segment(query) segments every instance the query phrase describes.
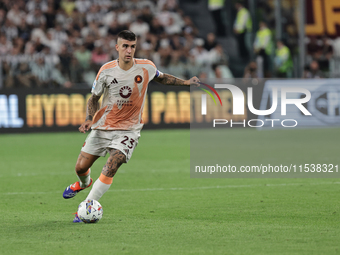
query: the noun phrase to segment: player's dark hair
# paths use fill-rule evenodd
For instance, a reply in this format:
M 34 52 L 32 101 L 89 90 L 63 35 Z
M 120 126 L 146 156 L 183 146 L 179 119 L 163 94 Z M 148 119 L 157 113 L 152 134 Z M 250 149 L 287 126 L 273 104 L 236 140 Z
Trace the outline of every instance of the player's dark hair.
M 136 39 L 136 35 L 132 32 L 128 30 L 124 30 L 122 31 L 118 34 L 118 38 L 121 38 L 125 40 L 131 41 L 135 41 Z

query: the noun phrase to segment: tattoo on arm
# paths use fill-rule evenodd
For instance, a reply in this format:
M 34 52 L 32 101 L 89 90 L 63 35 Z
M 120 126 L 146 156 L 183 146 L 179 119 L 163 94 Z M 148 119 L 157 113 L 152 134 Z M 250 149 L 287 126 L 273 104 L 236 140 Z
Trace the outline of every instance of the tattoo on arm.
M 181 79 L 171 75 L 164 73 L 163 75 L 153 79 L 154 80 L 162 84 L 167 85 L 189 85 L 185 83 L 185 80 Z
M 93 117 L 95 114 L 98 108 L 98 102 L 100 98 L 100 96 L 97 96 L 93 94 L 92 95 L 89 99 L 87 104 L 86 119 L 92 121 Z

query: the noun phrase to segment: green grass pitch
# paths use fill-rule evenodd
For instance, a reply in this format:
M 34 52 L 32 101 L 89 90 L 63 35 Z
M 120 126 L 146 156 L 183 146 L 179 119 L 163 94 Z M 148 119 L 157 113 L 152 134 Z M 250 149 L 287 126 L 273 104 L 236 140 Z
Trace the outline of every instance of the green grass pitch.
M 118 172 L 110 189 L 100 200 L 104 211 L 103 219 L 96 224 L 73 224 L 72 219 L 78 205 L 86 196 L 89 190 L 82 191 L 75 198 L 66 200 L 61 197 L 66 186 L 77 180 L 74 170 L 74 165 L 86 135 L 74 132 L 70 133 L 0 135 L 0 192 L 1 196 L 0 211 L 1 215 L 0 230 L 0 254 L 130 254 L 290 254 L 340 254 L 340 206 L 339 179 L 190 179 L 190 130 L 174 130 L 154 131 L 144 130 L 131 160 L 128 164 L 124 164 Z M 301 153 L 304 161 L 315 161 L 319 151 L 321 156 L 329 162 L 339 163 L 339 128 L 280 131 L 230 130 L 230 144 L 243 137 L 253 137 L 253 142 L 263 144 L 263 138 L 269 136 L 273 142 L 255 149 L 245 143 L 239 145 L 250 158 L 263 152 L 272 155 L 272 163 L 283 163 L 278 156 L 277 146 L 288 142 L 282 134 L 288 132 L 295 151 Z M 106 159 L 100 158 L 92 168 L 92 177 L 96 180 Z M 314 140 L 302 139 L 301 136 Z

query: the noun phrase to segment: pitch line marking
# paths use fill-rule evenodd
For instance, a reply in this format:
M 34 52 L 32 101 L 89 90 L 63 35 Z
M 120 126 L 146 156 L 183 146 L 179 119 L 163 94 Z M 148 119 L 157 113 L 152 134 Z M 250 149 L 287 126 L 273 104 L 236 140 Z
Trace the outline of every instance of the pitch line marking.
M 172 191 L 187 190 L 195 190 L 216 189 L 237 188 L 241 188 L 262 187 L 260 186 L 267 187 L 292 186 L 297 186 L 304 185 L 302 186 L 311 185 L 329 185 L 333 184 L 337 185 L 340 184 L 340 182 L 321 182 L 319 183 L 293 183 L 271 184 L 259 184 L 239 185 L 235 185 L 213 186 L 197 187 L 187 188 L 183 187 L 165 188 L 155 188 L 133 189 L 114 189 L 106 191 L 108 192 L 135 192 L 156 191 L 169 191 L 174 190 Z M 52 192 L 12 192 L 0 193 L 2 195 L 32 195 L 47 194 L 51 194 L 62 193 L 62 191 L 54 191 Z

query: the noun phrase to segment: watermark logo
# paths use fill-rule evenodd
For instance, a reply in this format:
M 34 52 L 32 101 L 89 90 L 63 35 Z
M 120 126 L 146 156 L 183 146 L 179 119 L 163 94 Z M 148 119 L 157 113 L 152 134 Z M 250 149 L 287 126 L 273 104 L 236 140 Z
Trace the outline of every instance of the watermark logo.
M 278 110 L 282 110 L 280 116 L 287 116 L 287 106 L 292 105 L 289 107 L 296 107 L 303 115 L 307 116 L 312 115 L 305 106 L 311 99 L 311 92 L 305 88 L 289 86 L 291 87 L 279 87 L 281 88 L 273 87 L 271 93 L 271 105 L 264 109 L 256 109 L 254 105 L 253 94 L 253 87 L 247 87 L 247 106 L 249 111 L 256 116 L 269 116 Z M 217 89 L 227 89 L 231 92 L 232 98 L 232 115 L 244 115 L 246 112 L 245 105 L 245 97 L 243 91 L 237 86 L 230 84 L 216 84 L 213 86 Z M 271 126 L 274 127 L 274 121 L 281 121 L 282 127 L 295 127 L 298 122 L 294 119 L 284 120 L 274 119 L 276 120 L 268 119 L 263 120 L 257 119 L 252 119 L 247 122 L 249 127 L 262 127 L 266 121 L 271 122 Z M 202 94 L 201 101 L 201 115 L 207 115 L 207 98 L 206 94 Z M 230 123 L 232 128 L 232 120 L 220 119 L 213 119 L 213 126 Z M 206 84 L 201 84 L 211 89 L 219 99 L 220 97 L 214 88 Z M 216 102 L 212 94 L 208 90 L 200 88 L 212 97 L 216 106 Z M 283 123 L 289 121 L 295 124 L 287 126 Z M 246 125 L 246 120 L 236 123 L 241 124 L 245 127 Z M 221 106 L 222 106 L 222 101 L 220 99 Z M 260 123 L 254 125 L 255 122 Z M 280 104 L 278 103 L 280 98 Z
M 317 118 L 321 121 L 325 123 L 332 124 L 340 124 L 340 89 L 338 84 L 334 83 L 331 83 L 324 86 L 321 86 L 314 91 L 313 92 L 313 98 L 309 105 L 309 109 L 313 114 Z
M 207 94 L 202 94 L 201 99 L 201 113 L 202 115 L 206 115 L 207 111 L 207 95 L 208 93 L 213 100 L 215 104 L 216 105 L 217 105 L 216 101 L 214 97 L 211 92 L 206 89 L 200 87 L 198 88 L 207 93 Z M 212 91 L 214 92 L 214 93 L 217 97 L 218 98 L 221 105 L 222 107 L 222 102 L 220 97 L 219 95 L 214 88 L 207 84 L 200 82 L 199 83 L 199 84 L 204 86 L 208 88 Z

